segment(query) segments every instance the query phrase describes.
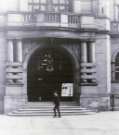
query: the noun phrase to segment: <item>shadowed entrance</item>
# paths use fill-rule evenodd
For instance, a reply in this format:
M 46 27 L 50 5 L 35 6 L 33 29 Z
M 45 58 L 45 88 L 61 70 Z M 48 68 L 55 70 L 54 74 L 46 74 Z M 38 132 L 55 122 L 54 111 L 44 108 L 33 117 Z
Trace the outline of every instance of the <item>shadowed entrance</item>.
M 30 59 L 28 64 L 27 79 L 27 87 L 28 93 L 27 91 L 28 97 L 28 101 L 50 101 L 52 100 L 53 92 L 56 91 L 60 94 L 61 98 L 61 100 L 73 100 L 73 95 L 74 97 L 73 90 L 74 77 L 73 64 L 68 52 L 62 49 L 50 48 L 43 48 L 41 49 L 37 49 L 33 54 Z M 72 87 L 72 95 L 69 95 L 65 93 L 65 96 L 62 95 L 62 91 L 67 85 L 71 85 Z

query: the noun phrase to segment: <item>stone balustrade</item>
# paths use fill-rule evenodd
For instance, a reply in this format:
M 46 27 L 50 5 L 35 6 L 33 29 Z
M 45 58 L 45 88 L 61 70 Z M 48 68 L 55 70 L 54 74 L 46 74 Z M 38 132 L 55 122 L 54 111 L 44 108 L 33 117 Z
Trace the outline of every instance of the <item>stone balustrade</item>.
M 59 27 L 77 28 L 80 29 L 91 29 L 95 30 L 95 29 L 99 30 L 110 31 L 110 20 L 107 18 L 96 17 L 93 15 L 78 14 L 74 13 L 55 13 L 43 12 L 9 12 L 5 15 L 7 22 L 4 24 L 7 25 L 9 28 L 10 26 L 15 27 L 24 27 L 31 26 L 40 27 L 40 26 Z
M 80 22 L 80 18 L 79 15 L 71 14 L 55 13 L 42 13 L 44 12 L 36 13 L 30 13 L 26 12 L 28 13 L 8 13 L 7 15 L 8 21 L 7 25 L 10 26 L 26 26 L 30 25 L 41 26 L 55 26 L 70 27 L 70 25 L 73 27 L 79 27 Z

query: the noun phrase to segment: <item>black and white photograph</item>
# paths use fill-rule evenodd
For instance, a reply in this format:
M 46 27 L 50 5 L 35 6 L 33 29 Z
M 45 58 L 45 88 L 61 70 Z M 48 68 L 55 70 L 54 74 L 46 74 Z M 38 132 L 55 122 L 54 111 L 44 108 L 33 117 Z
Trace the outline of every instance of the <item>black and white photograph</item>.
M 119 135 L 119 0 L 0 0 L 0 135 Z

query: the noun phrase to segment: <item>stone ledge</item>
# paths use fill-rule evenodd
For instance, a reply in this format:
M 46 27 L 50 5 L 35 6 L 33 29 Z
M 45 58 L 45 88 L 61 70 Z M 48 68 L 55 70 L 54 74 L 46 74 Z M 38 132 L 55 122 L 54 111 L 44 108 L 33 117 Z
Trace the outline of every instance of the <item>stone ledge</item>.
M 97 86 L 99 84 L 95 83 L 80 83 L 80 86 Z

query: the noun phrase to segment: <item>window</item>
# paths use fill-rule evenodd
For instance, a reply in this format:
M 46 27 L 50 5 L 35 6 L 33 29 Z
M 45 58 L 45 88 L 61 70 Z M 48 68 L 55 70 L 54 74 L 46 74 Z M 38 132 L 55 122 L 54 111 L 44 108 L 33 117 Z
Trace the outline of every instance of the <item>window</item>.
M 34 3 L 39 3 L 39 0 L 34 0 Z
M 114 20 L 117 20 L 118 22 L 119 18 L 119 4 L 115 4 L 114 9 L 115 9 L 114 12 Z
M 81 1 L 81 12 L 84 13 L 92 13 L 92 1 L 90 0 L 83 0 L 85 1 Z
M 117 11 L 115 12 L 118 12 L 114 14 L 117 14 L 117 20 L 119 20 L 119 5 L 117 5 Z
M 115 60 L 115 80 L 118 80 L 119 82 L 119 53 L 118 53 Z
M 57 12 L 68 12 L 72 10 L 71 6 L 72 8 L 72 0 L 29 0 L 28 7 L 29 5 L 29 10 L 32 11 L 30 10 L 35 11 L 42 11 Z
M 39 11 L 39 6 L 37 5 L 34 6 L 34 11 Z
M 54 4 L 58 4 L 59 0 L 52 0 Z
M 29 0 L 29 3 L 32 3 L 32 0 Z
M 116 55 L 115 62 L 112 62 L 112 81 L 118 81 L 119 83 L 119 53 Z
M 39 2 L 43 4 L 46 4 L 46 0 L 40 0 Z
M 32 5 L 29 5 L 28 9 L 31 13 L 32 9 Z

